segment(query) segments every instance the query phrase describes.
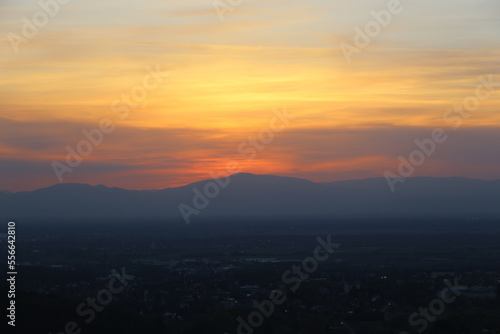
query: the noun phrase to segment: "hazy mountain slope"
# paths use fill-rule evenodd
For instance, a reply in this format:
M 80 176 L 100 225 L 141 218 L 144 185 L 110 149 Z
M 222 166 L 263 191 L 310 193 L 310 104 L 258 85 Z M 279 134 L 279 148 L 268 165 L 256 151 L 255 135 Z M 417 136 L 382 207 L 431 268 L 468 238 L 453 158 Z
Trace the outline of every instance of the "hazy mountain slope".
M 220 185 L 214 180 L 205 180 L 181 187 L 158 190 L 145 190 L 141 191 L 82 184 L 60 184 L 34 191 L 13 193 L 0 192 L 0 215 L 2 219 L 64 219 L 87 218 L 152 218 L 181 217 L 178 205 L 182 203 L 196 210 L 199 216 L 283 216 L 384 217 L 406 217 L 425 216 L 468 217 L 485 216 L 500 217 L 500 181 L 486 181 L 461 178 L 431 178 L 423 177 L 411 178 L 397 185 L 396 193 L 391 192 L 384 178 L 317 183 L 302 179 L 265 175 L 257 175 L 240 173 L 219 181 Z M 192 202 L 196 198 L 198 207 Z M 199 194 L 208 192 L 209 196 Z

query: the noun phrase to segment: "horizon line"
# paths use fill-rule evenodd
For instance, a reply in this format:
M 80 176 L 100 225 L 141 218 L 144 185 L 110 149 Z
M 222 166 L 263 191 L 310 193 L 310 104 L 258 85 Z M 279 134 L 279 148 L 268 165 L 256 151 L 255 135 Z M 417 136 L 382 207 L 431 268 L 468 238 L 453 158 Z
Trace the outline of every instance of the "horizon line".
M 125 188 L 113 186 L 108 186 L 101 183 L 97 184 L 73 182 L 59 182 L 51 185 L 30 190 L 11 191 L 6 189 L 0 189 L 0 192 L 7 192 L 11 194 L 26 192 L 32 192 L 59 186 L 64 185 L 87 185 L 93 187 L 105 187 L 109 189 L 118 189 L 130 191 L 159 191 L 169 189 L 175 189 L 185 187 L 214 179 L 223 179 L 224 177 L 218 178 L 209 178 L 203 179 L 189 183 L 183 185 L 163 188 L 149 189 L 139 189 Z M 232 177 L 236 175 L 268 176 L 301 180 L 303 180 L 317 184 L 325 184 L 338 182 L 361 181 L 379 179 L 384 179 L 384 176 L 376 177 L 371 177 L 356 179 L 349 179 L 321 182 L 313 181 L 305 178 L 289 176 L 285 176 L 272 174 L 257 174 L 246 172 L 239 172 L 226 176 L 227 177 Z M 401 177 L 401 179 L 416 179 L 420 178 L 437 179 L 435 178 L 444 179 L 463 179 L 488 182 L 491 181 L 500 181 L 500 179 L 483 179 L 459 176 L 415 176 L 405 178 Z

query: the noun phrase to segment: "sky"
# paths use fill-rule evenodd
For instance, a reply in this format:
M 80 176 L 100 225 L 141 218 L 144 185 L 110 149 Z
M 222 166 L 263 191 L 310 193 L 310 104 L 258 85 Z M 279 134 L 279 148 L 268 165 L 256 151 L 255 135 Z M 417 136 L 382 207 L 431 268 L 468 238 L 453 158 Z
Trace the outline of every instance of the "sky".
M 211 177 L 215 173 L 225 172 L 227 163 L 234 160 L 242 172 L 300 177 L 319 182 L 384 176 L 387 171 L 397 174 L 402 158 L 408 159 L 418 148 L 415 141 L 431 140 L 434 129 L 443 129 L 447 140 L 435 144 L 435 148 L 408 176 L 455 176 L 500 180 L 500 2 L 496 0 L 402 0 L 392 14 L 389 9 L 395 0 L 215 0 L 193 0 L 173 1 L 143 0 L 139 1 L 53 0 L 3 0 L 0 6 L 0 189 L 15 191 L 32 190 L 62 182 L 98 184 L 129 189 L 154 189 L 179 186 Z M 83 131 L 98 130 L 103 122 L 109 126 L 91 147 L 91 151 L 72 166 L 66 161 L 69 149 L 85 148 Z M 292 115 L 277 130 L 269 127 L 277 112 Z M 377 23 L 373 13 L 389 13 L 383 24 Z M 483 97 L 479 100 L 476 96 L 478 86 Z M 360 30 L 366 38 L 355 38 Z M 489 88 L 481 84 L 490 79 Z M 253 148 L 256 154 L 246 154 Z

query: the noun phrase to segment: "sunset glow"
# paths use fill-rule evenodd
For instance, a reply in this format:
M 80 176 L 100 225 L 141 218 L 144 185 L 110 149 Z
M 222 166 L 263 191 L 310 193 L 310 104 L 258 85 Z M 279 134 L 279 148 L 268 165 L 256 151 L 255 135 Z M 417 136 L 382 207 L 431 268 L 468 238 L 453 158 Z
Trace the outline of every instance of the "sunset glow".
M 221 21 L 210 1 L 193 0 L 178 2 L 147 0 L 139 2 L 101 1 L 69 1 L 27 42 L 19 45 L 16 53 L 9 38 L 11 32 L 22 36 L 23 16 L 30 18 L 40 8 L 36 1 L 5 1 L 1 6 L 0 147 L 0 189 L 14 191 L 31 190 L 59 183 L 51 164 L 55 161 L 65 162 L 67 145 L 75 149 L 84 136 L 81 131 L 98 128 L 103 119 L 112 120 L 114 128 L 72 172 L 64 174 L 64 183 L 78 182 L 134 189 L 148 189 L 173 187 L 208 178 L 213 173 L 224 170 L 228 161 L 237 161 L 243 172 L 294 176 L 316 181 L 329 181 L 383 176 L 385 170 L 397 170 L 399 155 L 408 156 L 415 146 L 414 140 L 426 138 L 437 127 L 445 129 L 450 137 L 414 175 L 459 176 L 487 179 L 500 179 L 500 15 L 500 3 L 495 0 L 472 1 L 468 0 L 433 2 L 401 1 L 404 9 L 348 64 L 339 46 L 342 42 L 354 44 L 355 29 L 374 19 L 369 12 L 387 8 L 387 1 L 279 1 L 245 0 Z M 275 110 L 284 110 L 295 117 L 253 158 L 240 152 L 239 145 L 268 127 Z M 443 114 L 474 94 L 480 78 L 493 77 L 494 89 L 455 130 Z M 149 73 L 147 68 L 168 72 L 153 89 L 146 90 L 147 98 L 135 106 L 127 105 L 123 96 L 131 95 Z M 128 108 L 126 117 L 116 109 L 117 105 Z

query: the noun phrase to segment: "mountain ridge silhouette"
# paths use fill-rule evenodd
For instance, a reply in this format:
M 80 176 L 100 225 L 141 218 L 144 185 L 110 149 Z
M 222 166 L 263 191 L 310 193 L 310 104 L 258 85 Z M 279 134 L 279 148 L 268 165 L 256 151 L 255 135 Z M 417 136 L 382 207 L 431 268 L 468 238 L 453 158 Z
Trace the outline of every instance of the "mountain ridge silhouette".
M 183 203 L 199 212 L 195 216 L 214 217 L 352 217 L 361 218 L 384 217 L 390 218 L 419 217 L 486 217 L 500 218 L 500 180 L 489 181 L 458 177 L 415 177 L 398 184 L 395 192 L 391 192 L 384 177 L 328 182 L 315 182 L 304 179 L 272 175 L 257 175 L 249 173 L 237 173 L 217 181 L 211 179 L 203 180 L 179 187 L 147 190 L 129 190 L 120 188 L 76 183 L 62 183 L 32 191 L 12 192 L 0 191 L 0 218 L 5 219 L 22 219 L 31 220 L 87 218 L 97 219 L 181 218 L 179 205 Z M 201 209 L 192 201 L 200 193 L 209 203 Z M 213 193 L 218 192 L 213 198 L 205 195 L 205 187 L 210 188 Z

